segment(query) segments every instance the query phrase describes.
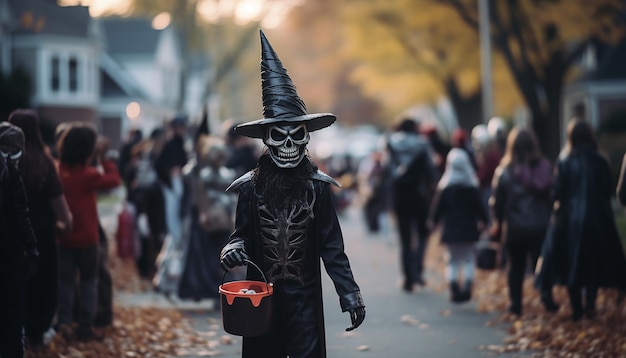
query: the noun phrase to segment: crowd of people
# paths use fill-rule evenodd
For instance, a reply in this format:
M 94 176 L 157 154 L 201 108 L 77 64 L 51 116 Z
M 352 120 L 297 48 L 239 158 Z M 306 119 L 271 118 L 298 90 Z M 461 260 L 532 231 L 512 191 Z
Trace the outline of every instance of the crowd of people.
M 106 238 L 99 222 L 97 207 L 97 192 L 114 188 L 121 183 L 114 161 L 107 156 L 108 144 L 107 139 L 98 135 L 96 129 L 90 124 L 79 122 L 58 126 L 56 134 L 57 141 L 53 147 L 46 146 L 42 140 L 38 115 L 34 110 L 20 109 L 11 113 L 7 121 L 0 124 L 0 167 L 2 190 L 0 197 L 1 263 L 0 283 L 7 294 L 2 295 L 0 306 L 3 323 L 0 327 L 0 357 L 22 357 L 26 341 L 34 350 L 43 345 L 52 332 L 59 332 L 85 341 L 94 338 L 94 326 L 112 324 L 112 295 L 110 275 L 106 265 Z
M 26 342 L 36 350 L 56 331 L 69 339 L 89 340 L 95 338 L 94 327 L 110 325 L 113 321 L 112 282 L 107 263 L 109 250 L 107 236 L 100 222 L 97 205 L 98 194 L 124 185 L 125 209 L 132 214 L 132 231 L 137 244 L 132 256 L 141 277 L 151 282 L 155 290 L 167 296 L 190 300 L 216 299 L 224 271 L 217 259 L 235 227 L 236 194 L 224 190 L 237 178 L 256 167 L 260 148 L 234 131 L 235 125 L 228 125 L 223 134 L 210 134 L 206 127 L 192 128 L 184 117 L 177 117 L 145 138 L 139 129 L 131 130 L 117 157 L 111 157 L 107 139 L 99 134 L 93 125 L 81 122 L 63 123 L 56 128 L 54 145 L 47 146 L 42 139 L 37 113 L 32 110 L 18 109 L 0 127 L 0 285 L 11 295 L 0 295 L 0 357 L 22 356 Z M 426 285 L 424 259 L 431 233 L 439 229 L 446 254 L 445 277 L 449 286 L 450 300 L 458 304 L 472 299 L 478 241 L 500 242 L 500 266 L 506 270 L 511 314 L 523 314 L 523 281 L 532 274 L 544 305 L 552 313 L 560 307 L 551 294 L 554 285 L 566 285 L 573 319 L 594 318 L 598 288 L 608 287 L 626 290 L 626 264 L 611 203 L 614 195 L 626 206 L 626 155 L 616 190 L 611 181 L 611 168 L 598 146 L 592 128 L 583 120 L 572 120 L 568 128 L 566 145 L 554 163 L 542 153 L 533 130 L 516 126 L 509 131 L 499 118 L 468 132 L 457 128 L 446 142 L 437 130 L 405 117 L 385 136 L 384 146 L 358 164 L 359 189 L 367 194 L 363 207 L 367 228 L 372 232 L 380 232 L 383 217 L 391 212 L 399 240 L 403 290 L 411 293 L 416 285 Z
M 134 245 L 130 252 L 141 277 L 152 282 L 155 290 L 184 300 L 216 299 L 223 272 L 217 259 L 233 228 L 236 196 L 225 192 L 226 187 L 240 175 L 256 166 L 259 148 L 234 133 L 232 124 L 223 136 L 209 134 L 206 126 L 197 130 L 188 125 L 185 117 L 176 117 L 144 139 L 140 129 L 132 129 L 117 156 L 110 148 L 108 139 L 99 134 L 95 126 L 82 122 L 61 123 L 56 129 L 54 145 L 46 145 L 42 139 L 38 115 L 34 110 L 18 109 L 11 113 L 7 121 L 0 123 L 0 239 L 0 285 L 11 295 L 0 295 L 0 307 L 3 323 L 0 327 L 0 357 L 22 357 L 27 346 L 35 350 L 48 343 L 55 334 L 62 334 L 66 339 L 86 341 L 98 338 L 93 328 L 111 325 L 113 321 L 113 284 L 108 265 L 109 239 L 100 222 L 98 196 L 123 185 L 125 191 L 123 212 L 130 215 L 130 228 L 123 235 L 119 226 L 117 236 L 131 234 Z M 214 260 L 205 259 L 212 255 Z
M 410 293 L 416 285 L 424 285 L 424 255 L 431 235 L 436 229 L 440 232 L 446 258 L 445 277 L 448 282 L 451 302 L 462 303 L 471 299 L 479 247 L 494 247 L 480 244 L 497 243 L 500 248 L 494 264 L 506 271 L 511 314 L 523 314 L 523 281 L 532 274 L 544 305 L 549 312 L 557 311 L 560 305 L 553 300 L 552 289 L 555 285 L 567 286 L 573 320 L 579 320 L 584 315 L 593 319 L 598 287 L 608 287 L 626 291 L 626 262 L 616 225 L 612 202 L 614 194 L 626 206 L 626 155 L 617 190 L 611 182 L 611 172 L 607 159 L 598 147 L 591 126 L 583 120 L 572 119 L 567 130 L 567 143 L 554 163 L 542 153 L 534 131 L 519 125 L 508 130 L 503 120 L 495 117 L 486 125 L 478 125 L 469 133 L 459 128 L 451 134 L 449 143 L 441 139 L 436 129 L 422 125 L 413 118 L 402 118 L 394 129 L 384 135 L 385 145 L 363 161 L 359 167 L 360 189 L 366 196 L 363 206 L 364 219 L 370 232 L 378 232 L 385 215 L 394 218 L 400 245 L 400 265 L 403 279 L 402 288 Z
M 138 130 L 131 130 L 120 151 L 118 166 L 126 188 L 126 205 L 132 213 L 134 230 L 129 230 L 138 240 L 138 250 L 134 254 L 140 276 L 152 282 L 154 289 L 172 300 L 179 299 L 196 301 L 219 298 L 217 288 L 224 277 L 217 260 L 210 260 L 206 257 L 218 257 L 234 227 L 236 195 L 224 191 L 236 178 L 255 167 L 259 154 L 259 147 L 234 132 L 234 124 L 225 125 L 225 134 L 209 134 L 206 122 L 193 129 L 184 117 L 177 117 L 168 123 L 168 128 L 156 128 L 146 140 Z

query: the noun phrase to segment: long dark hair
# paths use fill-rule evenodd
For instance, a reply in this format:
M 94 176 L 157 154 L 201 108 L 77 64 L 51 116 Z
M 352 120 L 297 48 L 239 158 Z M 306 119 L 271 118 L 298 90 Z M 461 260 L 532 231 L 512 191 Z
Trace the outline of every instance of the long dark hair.
M 307 155 L 296 168 L 288 169 L 281 169 L 274 164 L 268 153 L 266 153 L 259 158 L 258 165 L 255 169 L 254 176 L 255 189 L 258 195 L 262 195 L 269 208 L 275 212 L 290 208 L 290 204 L 304 200 L 306 199 L 307 182 L 311 174 L 318 170 L 316 166 Z
M 568 137 L 564 152 L 568 154 L 575 151 L 586 151 L 584 150 L 598 151 L 598 146 L 592 129 L 588 122 L 575 118 L 568 124 L 567 133 Z
M 47 146 L 43 142 L 40 130 L 39 118 L 37 114 L 34 110 L 24 109 L 17 109 L 10 114 L 8 121 L 18 127 L 23 131 L 25 138 L 25 149 L 22 157 L 19 162 L 19 169 L 27 191 L 38 191 L 42 190 L 48 179 L 48 175 L 54 166 L 53 159 Z
M 511 165 L 529 165 L 534 166 L 543 157 L 535 134 L 530 129 L 520 128 L 517 127 L 512 129 L 507 138 L 506 150 L 500 164 L 505 167 Z
M 87 165 L 89 160 L 94 152 L 97 136 L 95 129 L 90 124 L 79 122 L 71 124 L 62 134 L 60 140 L 60 160 L 62 164 L 66 164 L 70 167 L 82 166 Z

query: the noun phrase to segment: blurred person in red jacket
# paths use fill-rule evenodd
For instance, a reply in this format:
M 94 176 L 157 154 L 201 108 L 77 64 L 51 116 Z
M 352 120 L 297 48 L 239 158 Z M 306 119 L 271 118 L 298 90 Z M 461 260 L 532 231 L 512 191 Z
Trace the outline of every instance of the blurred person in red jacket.
M 105 158 L 102 152 L 95 158 L 97 133 L 88 123 L 74 123 L 64 131 L 60 139 L 60 174 L 67 201 L 74 220 L 73 230 L 60 238 L 58 254 L 59 260 L 59 297 L 58 326 L 64 334 L 68 335 L 70 331 L 69 325 L 72 321 L 74 287 L 77 271 L 80 277 L 79 283 L 80 305 L 78 311 L 76 337 L 80 339 L 91 339 L 94 335 L 92 328 L 96 311 L 99 246 L 100 237 L 98 227 L 97 195 L 100 190 L 113 189 L 121 184 L 121 179 L 114 162 Z M 97 166 L 90 165 L 94 158 Z

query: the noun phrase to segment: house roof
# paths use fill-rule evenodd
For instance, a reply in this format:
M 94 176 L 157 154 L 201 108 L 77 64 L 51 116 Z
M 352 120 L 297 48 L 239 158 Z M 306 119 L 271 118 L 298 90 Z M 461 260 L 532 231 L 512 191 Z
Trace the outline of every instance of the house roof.
M 126 96 L 138 99 L 146 100 L 149 98 L 146 94 L 131 78 L 124 68 L 107 53 L 103 52 L 100 57 L 101 83 L 101 93 L 103 97 L 121 97 Z
M 600 43 L 594 43 L 595 47 L 597 59 L 597 64 L 596 69 L 585 74 L 579 81 L 624 80 L 626 80 L 626 52 L 626 38 L 615 45 L 612 45 Z
M 157 30 L 152 27 L 151 20 L 140 18 L 126 18 L 112 17 L 110 18 L 104 18 L 100 20 L 105 34 L 107 50 L 113 56 L 117 55 L 138 54 L 136 55 L 149 54 L 155 54 L 160 35 L 162 30 Z
M 56 1 L 48 0 L 8 0 L 9 6 L 14 21 L 13 32 L 16 34 L 48 34 L 79 37 L 89 37 L 89 26 L 91 19 L 87 6 L 69 6 L 65 7 L 57 5 Z

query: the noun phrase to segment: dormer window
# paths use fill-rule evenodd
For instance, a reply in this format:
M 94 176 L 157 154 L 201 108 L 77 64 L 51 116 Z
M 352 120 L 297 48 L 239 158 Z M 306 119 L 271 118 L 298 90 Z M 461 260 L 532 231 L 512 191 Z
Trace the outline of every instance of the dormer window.
M 51 89 L 57 93 L 60 89 L 60 61 L 59 57 L 55 56 L 51 58 Z
M 69 91 L 72 92 L 77 92 L 78 88 L 78 61 L 75 57 L 71 57 L 68 62 L 69 72 Z
M 87 79 L 84 72 L 88 57 L 75 53 L 67 55 L 59 53 L 54 53 L 49 57 L 50 71 L 50 88 L 51 92 L 57 95 L 84 94 L 80 92 L 89 92 L 89 87 L 87 87 Z

